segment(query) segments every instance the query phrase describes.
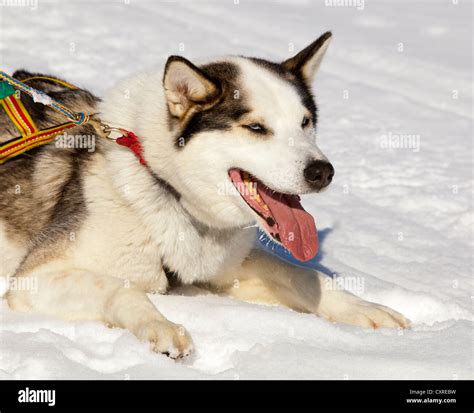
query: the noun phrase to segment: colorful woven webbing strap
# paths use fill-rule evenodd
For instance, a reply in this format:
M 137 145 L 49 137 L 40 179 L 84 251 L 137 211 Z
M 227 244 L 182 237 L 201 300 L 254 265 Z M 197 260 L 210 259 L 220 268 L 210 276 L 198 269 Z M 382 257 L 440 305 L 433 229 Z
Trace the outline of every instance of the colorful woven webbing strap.
M 57 135 L 63 131 L 77 126 L 77 123 L 72 121 L 53 127 L 41 130 L 38 129 L 15 90 L 7 81 L 0 81 L 0 103 L 11 120 L 20 132 L 21 136 L 0 144 L 0 165 L 10 159 L 38 146 L 47 144 L 53 140 Z
M 21 99 L 17 98 L 17 94 L 15 93 L 2 99 L 0 102 L 8 115 L 14 124 L 20 132 L 22 136 L 27 136 L 39 131 L 30 116 L 23 104 Z
M 38 146 L 47 144 L 52 141 L 53 141 L 56 136 L 63 131 L 77 126 L 75 123 L 70 122 L 50 128 L 41 130 L 29 135 L 16 138 L 0 145 L 0 165 L 10 159 Z

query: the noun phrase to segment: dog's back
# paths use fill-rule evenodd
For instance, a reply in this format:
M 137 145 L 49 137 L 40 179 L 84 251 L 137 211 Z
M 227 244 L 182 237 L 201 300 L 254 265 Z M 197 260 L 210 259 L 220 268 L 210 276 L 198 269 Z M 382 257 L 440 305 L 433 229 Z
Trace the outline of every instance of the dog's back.
M 54 141 L 47 145 L 38 147 L 19 156 L 12 158 L 0 167 L 0 247 L 3 256 L 0 271 L 0 277 L 13 275 L 24 256 L 38 244 L 48 242 L 51 236 L 57 237 L 58 232 L 68 231 L 69 223 L 80 211 L 78 207 L 81 199 L 79 173 L 80 165 L 89 159 L 93 154 L 81 148 L 57 148 Z M 92 114 L 99 99 L 84 89 L 71 89 L 53 80 L 40 78 L 27 80 L 45 75 L 35 74 L 20 70 L 14 73 L 15 78 L 23 81 L 28 80 L 29 85 L 48 94 L 53 98 L 74 110 Z M 21 93 L 19 97 L 39 130 L 65 123 L 67 119 L 61 114 L 46 106 L 35 102 L 27 93 Z M 4 110 L 0 110 L 0 143 L 4 143 L 20 135 L 20 133 Z M 70 130 L 72 134 L 94 134 L 90 126 L 81 126 Z

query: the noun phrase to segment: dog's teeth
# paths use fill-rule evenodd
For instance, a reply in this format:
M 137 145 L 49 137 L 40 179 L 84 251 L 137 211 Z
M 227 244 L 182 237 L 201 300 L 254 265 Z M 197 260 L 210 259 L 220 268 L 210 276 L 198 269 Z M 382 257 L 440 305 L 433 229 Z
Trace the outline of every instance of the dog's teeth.
M 245 172 L 242 172 L 242 181 L 244 184 L 250 197 L 257 201 L 260 206 L 266 211 L 270 211 L 268 207 L 262 199 L 257 190 L 257 183 L 251 180 L 249 174 Z

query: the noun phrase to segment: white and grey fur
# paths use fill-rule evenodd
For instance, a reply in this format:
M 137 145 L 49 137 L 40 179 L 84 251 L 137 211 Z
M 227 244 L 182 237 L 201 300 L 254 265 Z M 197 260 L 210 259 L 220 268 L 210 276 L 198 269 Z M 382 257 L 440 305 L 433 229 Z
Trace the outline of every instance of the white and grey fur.
M 128 329 L 141 340 L 150 342 L 153 350 L 177 358 L 190 354 L 194 348 L 191 338 L 184 328 L 166 319 L 147 297 L 147 293 L 167 293 L 170 277 L 186 284 L 198 284 L 215 292 L 254 302 L 285 305 L 298 311 L 313 313 L 333 321 L 368 327 L 406 327 L 409 323 L 402 315 L 386 307 L 365 301 L 347 292 L 329 288 L 322 276 L 314 271 L 293 267 L 253 248 L 256 228 L 246 228 L 258 219 L 229 181 L 228 170 L 234 166 L 249 171 L 271 188 L 284 193 L 298 194 L 315 192 L 316 188 L 305 180 L 304 170 L 309 162 L 325 158 L 315 143 L 316 108 L 309 89 L 331 37 L 326 33 L 293 58 L 279 64 L 243 57 L 228 57 L 197 66 L 180 57 L 171 57 L 164 68 L 133 76 L 110 91 L 101 102 L 87 91 L 70 91 L 39 80 L 33 84 L 75 109 L 99 114 L 109 124 L 131 130 L 140 137 L 147 166 L 141 165 L 133 153 L 124 147 L 100 140 L 94 153 L 78 149 L 60 149 L 51 144 L 14 159 L 0 167 L 0 277 L 35 277 L 38 281 L 37 291 L 11 289 L 5 296 L 11 308 L 19 311 L 46 314 L 70 320 L 101 320 L 108 325 Z M 39 108 L 24 95 L 23 99 L 41 128 L 65 121 L 49 109 Z M 256 133 L 243 126 L 254 122 L 265 125 L 265 130 Z M 6 129 L 8 120 L 2 113 L 0 123 L 12 138 L 14 129 Z M 88 126 L 69 133 L 95 133 Z M 310 117 L 309 127 L 301 127 L 303 117 Z M 31 75 L 25 72 L 16 72 L 19 79 Z

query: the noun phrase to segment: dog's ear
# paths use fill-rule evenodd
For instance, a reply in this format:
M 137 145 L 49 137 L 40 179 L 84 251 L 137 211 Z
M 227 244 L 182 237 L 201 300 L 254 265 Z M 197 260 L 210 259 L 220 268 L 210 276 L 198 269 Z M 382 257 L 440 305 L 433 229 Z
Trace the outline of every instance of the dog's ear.
M 168 107 L 172 116 L 182 119 L 186 116 L 190 109 L 206 108 L 212 105 L 220 94 L 220 87 L 217 81 L 211 78 L 202 70 L 183 57 L 176 56 L 169 57 L 165 66 L 163 81 Z
M 332 36 L 332 32 L 326 32 L 315 41 L 308 46 L 293 57 L 283 62 L 282 64 L 284 68 L 297 76 L 301 77 L 310 88 L 321 63 L 323 57 L 329 45 Z

